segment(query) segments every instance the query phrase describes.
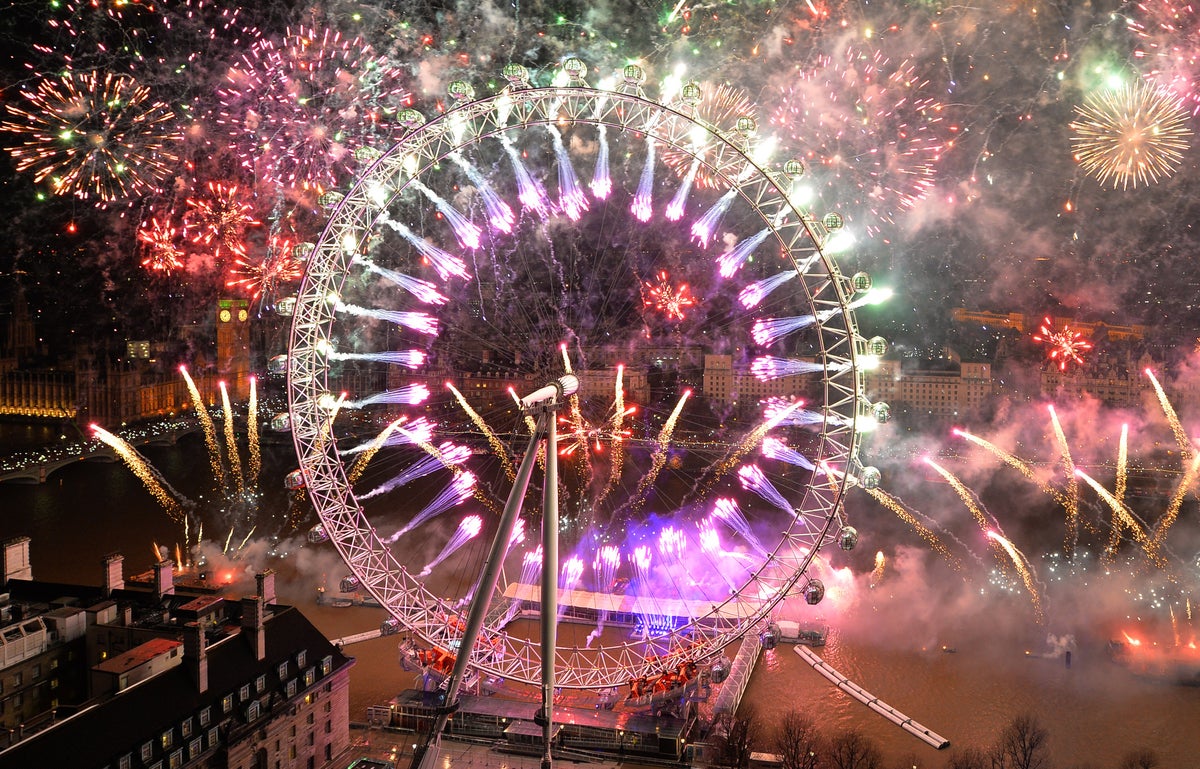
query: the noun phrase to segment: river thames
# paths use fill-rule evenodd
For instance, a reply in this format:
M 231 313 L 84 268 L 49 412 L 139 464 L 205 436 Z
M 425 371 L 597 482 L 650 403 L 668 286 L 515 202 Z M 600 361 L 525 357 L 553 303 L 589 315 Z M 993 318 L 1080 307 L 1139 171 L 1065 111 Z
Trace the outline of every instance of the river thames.
M 1032 712 L 1047 729 L 1055 767 L 1114 767 L 1133 748 L 1152 748 L 1166 769 L 1196 767 L 1200 751 L 1200 689 L 1141 677 L 1110 661 L 1104 646 L 1112 627 L 1070 623 L 1071 665 L 1059 653 L 1069 646 L 1056 629 L 1021 620 L 1025 613 L 956 605 L 945 585 L 919 584 L 937 572 L 914 569 L 852 598 L 832 580 L 828 604 L 829 643 L 819 654 L 856 683 L 957 746 L 986 746 L 1015 715 Z M 156 544 L 173 547 L 183 534 L 123 464 L 82 461 L 55 472 L 45 484 L 0 484 L 0 537 L 29 536 L 34 577 L 41 580 L 99 584 L 103 554 L 123 553 L 126 576 L 150 569 Z M 884 766 L 946 767 L 950 751 L 934 751 L 835 689 L 785 644 L 761 657 L 743 703 L 764 731 L 790 708 L 803 709 L 827 732 L 855 727 L 877 742 L 887 758 Z M 298 605 L 331 639 L 378 627 L 383 610 L 316 606 L 317 586 L 336 583 L 344 571 L 330 545 L 310 546 L 297 539 L 250 549 L 254 556 L 230 565 L 234 591 L 253 589 L 252 571 L 264 564 L 278 570 L 280 599 Z M 348 647 L 358 661 L 352 673 L 352 720 L 364 720 L 366 706 L 387 703 L 399 690 L 413 686 L 413 675 L 399 668 L 395 638 L 382 638 Z M 172 447 L 147 447 L 142 452 L 172 486 L 195 498 L 212 482 L 200 437 L 191 434 Z M 286 444 L 264 451 L 263 510 L 287 505 L 281 477 L 296 465 Z M 0 445 L 10 449 L 58 438 L 53 431 L 2 425 Z M 859 521 L 865 547 L 875 550 L 868 521 Z M 266 556 L 269 545 L 285 555 Z M 838 607 L 840 597 L 853 606 Z

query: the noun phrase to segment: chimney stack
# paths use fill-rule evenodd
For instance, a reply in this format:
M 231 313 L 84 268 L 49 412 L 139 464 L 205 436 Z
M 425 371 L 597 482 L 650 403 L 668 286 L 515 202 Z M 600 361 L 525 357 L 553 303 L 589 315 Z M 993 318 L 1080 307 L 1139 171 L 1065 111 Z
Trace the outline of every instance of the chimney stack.
M 264 601 L 260 596 L 241 598 L 241 605 L 242 612 L 241 627 L 254 649 L 256 658 L 260 662 L 266 658 L 265 630 L 265 610 Z
M 173 595 L 175 591 L 173 583 L 173 562 L 169 559 L 163 559 L 154 565 L 154 584 L 156 596 L 160 599 L 166 595 Z
M 275 572 L 271 569 L 267 570 L 256 574 L 257 590 L 257 595 L 267 607 L 276 603 L 275 579 Z
M 103 581 L 104 596 L 111 597 L 114 590 L 122 590 L 125 585 L 123 577 L 123 556 L 118 553 L 111 553 L 103 557 L 104 576 Z
M 199 623 L 192 622 L 186 625 L 184 632 L 184 656 L 199 694 L 204 694 L 208 689 L 208 662 L 206 652 L 206 641 L 203 626 Z

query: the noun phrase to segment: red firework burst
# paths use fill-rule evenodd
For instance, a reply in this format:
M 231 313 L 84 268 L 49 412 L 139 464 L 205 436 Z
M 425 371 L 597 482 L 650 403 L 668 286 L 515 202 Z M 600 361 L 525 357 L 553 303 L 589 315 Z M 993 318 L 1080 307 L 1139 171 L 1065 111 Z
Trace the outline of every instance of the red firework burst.
M 208 194 L 203 197 L 188 198 L 186 202 L 188 209 L 185 219 L 193 243 L 198 246 L 213 247 L 213 256 L 220 258 L 223 248 L 242 259 L 246 259 L 245 228 L 261 224 L 252 217 L 252 207 L 241 200 L 238 186 L 217 182 L 208 182 Z
M 644 306 L 653 308 L 664 314 L 668 320 L 684 320 L 686 309 L 695 306 L 697 300 L 691 294 L 688 284 L 681 284 L 677 286 L 671 283 L 669 275 L 666 271 L 659 271 L 656 282 L 644 282 Z
M 150 271 L 168 273 L 184 267 L 184 254 L 178 244 L 178 230 L 167 222 L 162 221 L 153 216 L 150 220 L 142 223 L 137 233 L 137 239 L 140 244 L 142 256 L 141 265 Z
M 303 276 L 304 264 L 294 253 L 294 244 L 285 239 L 273 238 L 265 256 L 261 260 L 255 261 L 243 256 L 236 259 L 230 273 L 230 278 L 225 285 L 246 290 L 254 301 L 260 301 L 267 305 L 272 305 L 281 288 L 299 280 Z
M 1056 363 L 1061 371 L 1066 371 L 1068 364 L 1073 363 L 1081 366 L 1084 362 L 1083 354 L 1092 349 L 1092 344 L 1083 337 L 1082 332 L 1074 331 L 1067 325 L 1058 330 L 1053 329 L 1052 321 L 1047 317 L 1043 321 L 1038 333 L 1032 337 L 1034 341 L 1047 344 L 1047 359 Z

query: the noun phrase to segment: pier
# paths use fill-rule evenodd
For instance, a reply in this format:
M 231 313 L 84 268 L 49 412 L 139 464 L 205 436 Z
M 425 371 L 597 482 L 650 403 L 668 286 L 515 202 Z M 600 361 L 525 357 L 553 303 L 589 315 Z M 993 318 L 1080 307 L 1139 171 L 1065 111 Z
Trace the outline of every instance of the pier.
M 940 750 L 947 748 L 950 744 L 949 740 L 933 732 L 879 699 L 840 673 L 809 648 L 801 645 L 795 645 L 793 650 L 819 673 L 840 689 L 872 710 L 934 748 Z

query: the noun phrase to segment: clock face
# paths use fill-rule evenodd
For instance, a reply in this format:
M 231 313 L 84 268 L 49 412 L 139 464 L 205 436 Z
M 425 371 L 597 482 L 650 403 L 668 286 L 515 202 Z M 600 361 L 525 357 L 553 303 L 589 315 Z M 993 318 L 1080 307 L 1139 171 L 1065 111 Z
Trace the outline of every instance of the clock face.
M 248 318 L 248 312 L 244 309 L 240 309 L 238 312 L 238 320 L 241 322 L 245 322 Z
M 219 319 L 223 322 L 229 322 L 232 316 L 230 311 L 226 309 L 222 309 L 219 314 Z

